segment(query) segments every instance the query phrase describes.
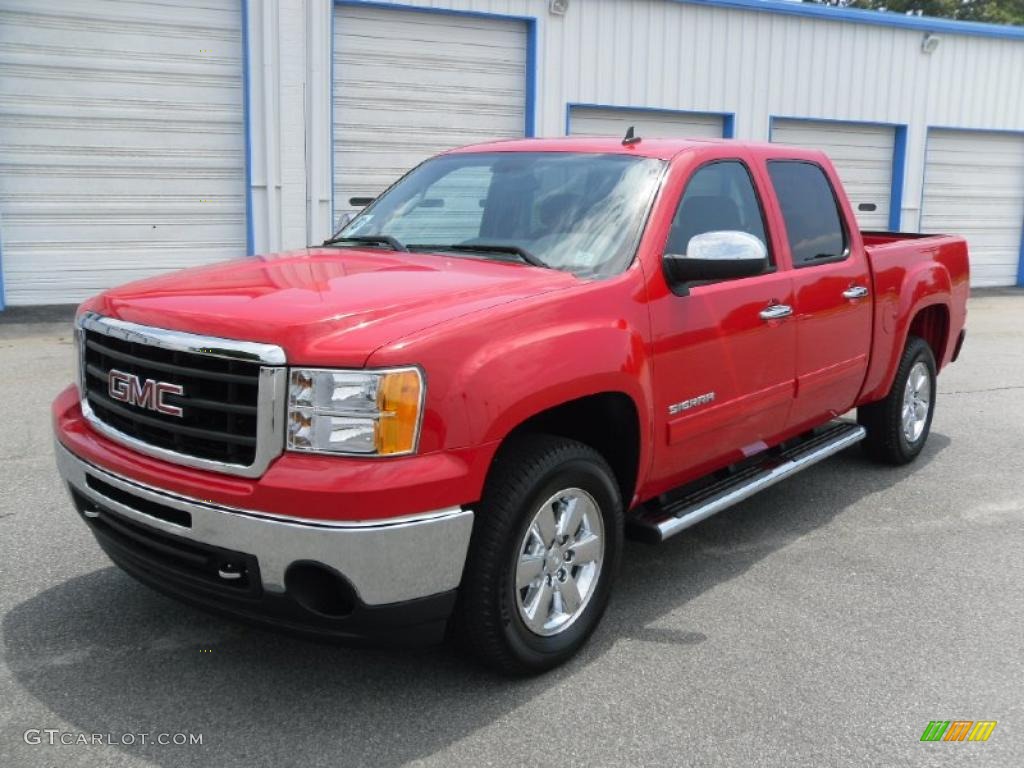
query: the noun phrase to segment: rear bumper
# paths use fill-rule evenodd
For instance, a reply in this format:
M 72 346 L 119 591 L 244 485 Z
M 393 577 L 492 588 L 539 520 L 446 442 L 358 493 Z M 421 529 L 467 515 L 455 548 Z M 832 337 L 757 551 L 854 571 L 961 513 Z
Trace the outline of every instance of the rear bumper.
M 110 472 L 82 459 L 58 442 L 56 446 L 57 465 L 79 512 L 111 559 L 125 570 L 151 586 L 185 600 L 243 617 L 320 635 L 343 637 L 374 637 L 390 635 L 396 626 L 419 626 L 423 639 L 432 640 L 442 631 L 461 577 L 474 514 L 457 506 L 401 518 L 371 522 L 310 521 L 284 518 L 185 496 Z

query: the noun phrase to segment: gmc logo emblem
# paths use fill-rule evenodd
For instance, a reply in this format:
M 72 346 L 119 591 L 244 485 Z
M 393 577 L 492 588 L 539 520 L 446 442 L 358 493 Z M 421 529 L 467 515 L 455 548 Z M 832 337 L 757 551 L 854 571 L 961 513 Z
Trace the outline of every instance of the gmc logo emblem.
M 183 408 L 163 402 L 166 394 L 183 395 L 183 386 L 149 379 L 141 380 L 137 376 L 111 368 L 108 377 L 108 393 L 111 399 L 172 416 L 182 418 Z

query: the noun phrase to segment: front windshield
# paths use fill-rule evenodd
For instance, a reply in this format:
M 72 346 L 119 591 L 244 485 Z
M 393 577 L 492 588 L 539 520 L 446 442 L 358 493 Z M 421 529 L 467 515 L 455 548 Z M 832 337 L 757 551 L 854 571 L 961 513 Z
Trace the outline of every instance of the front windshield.
M 581 277 L 603 277 L 620 272 L 631 262 L 664 166 L 661 160 L 626 155 L 558 152 L 498 152 L 494 153 L 459 153 L 432 158 L 409 173 L 341 230 L 335 239 L 351 238 L 368 242 L 379 236 L 381 244 L 401 245 L 411 250 L 442 251 L 454 245 L 456 253 L 504 260 L 520 260 L 573 272 Z

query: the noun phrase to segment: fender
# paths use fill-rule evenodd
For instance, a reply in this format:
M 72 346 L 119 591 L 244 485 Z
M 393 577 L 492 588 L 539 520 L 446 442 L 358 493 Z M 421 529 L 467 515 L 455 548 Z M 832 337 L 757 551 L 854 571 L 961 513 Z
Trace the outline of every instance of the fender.
M 570 329 L 542 329 L 516 339 L 512 349 L 499 344 L 495 348 L 481 351 L 472 368 L 464 369 L 463 391 L 487 393 L 486 397 L 467 399 L 468 419 L 473 428 L 472 442 L 483 443 L 503 439 L 516 427 L 535 415 L 554 407 L 590 395 L 607 392 L 619 392 L 630 397 L 639 414 L 650 413 L 649 399 L 640 382 L 650 380 L 646 359 L 637 354 L 644 347 L 637 333 L 621 327 L 589 327 L 581 325 Z M 641 440 L 645 440 L 650 428 L 649 423 L 640 423 Z M 555 357 L 551 356 L 556 344 L 561 352 Z
M 463 370 L 461 387 L 465 393 L 480 392 L 482 397 L 468 396 L 465 402 L 472 443 L 498 446 L 517 427 L 545 411 L 591 395 L 610 393 L 623 394 L 632 401 L 638 419 L 639 451 L 635 489 L 645 483 L 652 457 L 649 387 L 642 386 L 650 381 L 650 369 L 643 351 L 644 346 L 637 332 L 620 325 L 590 326 L 581 323 L 571 328 L 542 328 L 533 333 L 517 337 L 511 349 L 503 342 L 481 351 L 471 365 Z M 556 344 L 561 353 L 554 354 Z
M 437 326 L 378 350 L 371 356 L 370 367 L 414 360 L 425 369 L 427 381 L 427 397 L 420 452 L 488 446 L 493 451 L 518 425 L 551 408 L 598 393 L 622 393 L 632 400 L 639 418 L 640 452 L 639 475 L 644 476 L 651 460 L 651 372 L 647 344 L 649 319 L 643 299 L 642 272 L 632 268 L 618 278 L 587 283 L 518 301 Z
M 857 405 L 882 400 L 892 386 L 912 321 L 919 312 L 929 306 L 942 305 L 950 309 L 952 290 L 952 281 L 948 270 L 943 264 L 929 259 L 920 261 L 908 269 L 897 267 L 878 269 L 873 263 L 876 302 L 875 309 L 872 348 L 873 352 L 861 394 L 857 400 Z M 944 350 L 936 363 L 941 366 L 948 350 Z

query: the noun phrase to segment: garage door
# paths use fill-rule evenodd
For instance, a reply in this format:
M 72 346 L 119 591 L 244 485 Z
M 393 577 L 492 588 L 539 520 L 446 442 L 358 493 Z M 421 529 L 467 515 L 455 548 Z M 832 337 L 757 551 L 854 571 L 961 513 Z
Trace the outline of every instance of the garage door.
M 527 30 L 523 22 L 486 17 L 351 6 L 335 7 L 334 80 L 333 107 L 334 112 L 335 214 L 354 209 L 350 202 L 351 197 L 375 197 L 404 173 L 433 154 L 460 145 L 525 135 Z
M 636 135 L 652 138 L 721 138 L 724 134 L 723 117 L 716 115 L 649 110 L 613 109 L 590 106 L 572 105 L 569 112 L 568 134 L 582 136 L 603 136 L 622 137 L 630 126 L 635 126 Z
M 921 232 L 957 233 L 967 237 L 971 259 L 971 284 L 979 286 L 1016 285 L 1024 224 L 1024 135 L 932 129 L 928 135 L 921 222 Z
M 147 2 L 81 0 L 41 3 L 30 0 L 0 0 L 0 218 L 3 228 L 3 267 L 8 305 L 76 302 L 103 288 L 172 269 L 245 255 L 246 241 L 241 18 L 239 0 L 194 0 L 172 6 Z
M 792 120 L 775 118 L 772 123 L 770 141 L 823 150 L 828 154 L 836 168 L 862 229 L 889 230 L 890 197 L 892 192 L 892 171 L 895 137 L 894 127 L 844 122 Z

